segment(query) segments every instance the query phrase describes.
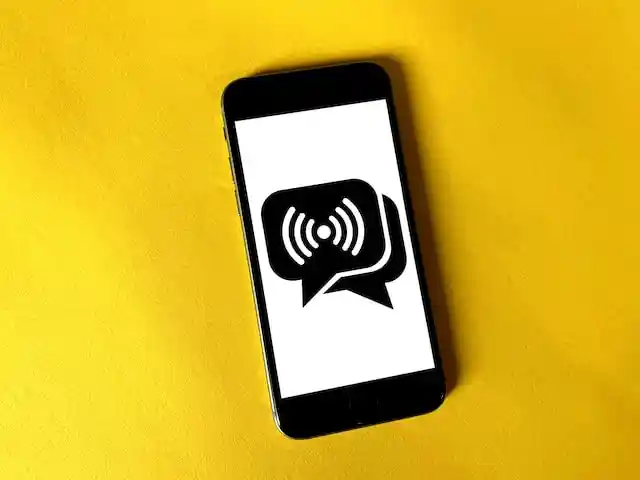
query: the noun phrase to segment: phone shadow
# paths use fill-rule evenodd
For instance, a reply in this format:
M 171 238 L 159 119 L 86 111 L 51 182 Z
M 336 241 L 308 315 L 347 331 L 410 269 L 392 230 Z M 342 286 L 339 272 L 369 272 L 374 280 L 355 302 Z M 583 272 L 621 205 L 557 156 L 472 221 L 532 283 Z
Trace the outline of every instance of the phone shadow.
M 322 62 L 302 64 L 277 64 L 256 72 L 256 75 L 288 70 L 319 67 L 333 64 L 366 61 L 374 62 L 382 66 L 391 78 L 395 106 L 411 199 L 423 263 L 426 275 L 434 322 L 436 326 L 440 355 L 446 379 L 447 390 L 449 394 L 458 386 L 459 374 L 456 335 L 453 325 L 445 289 L 445 283 L 438 255 L 437 245 L 427 191 L 423 167 L 410 98 L 402 61 L 394 55 L 334 58 Z M 426 162 L 428 162 L 428 154 L 424 154 Z

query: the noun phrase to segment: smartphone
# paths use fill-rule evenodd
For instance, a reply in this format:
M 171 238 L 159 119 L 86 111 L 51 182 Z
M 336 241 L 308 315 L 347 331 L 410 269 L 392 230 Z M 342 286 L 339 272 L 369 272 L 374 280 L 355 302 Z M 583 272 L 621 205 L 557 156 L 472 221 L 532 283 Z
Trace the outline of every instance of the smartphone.
M 354 63 L 342 65 L 263 75 L 235 80 L 225 89 L 222 100 L 225 130 L 258 316 L 274 418 L 280 430 L 291 438 L 307 438 L 434 411 L 444 401 L 445 385 L 413 217 L 389 78 L 383 68 L 374 63 Z

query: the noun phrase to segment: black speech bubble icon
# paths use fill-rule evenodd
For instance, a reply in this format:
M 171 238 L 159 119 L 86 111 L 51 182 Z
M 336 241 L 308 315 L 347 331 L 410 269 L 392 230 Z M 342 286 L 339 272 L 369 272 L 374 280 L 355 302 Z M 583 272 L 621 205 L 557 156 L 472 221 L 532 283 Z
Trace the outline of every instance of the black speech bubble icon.
M 262 216 L 270 265 L 277 275 L 287 280 L 302 280 L 303 307 L 337 274 L 344 274 L 328 291 L 348 290 L 388 307 L 393 308 L 385 284 L 395 279 L 405 270 L 406 258 L 397 208 L 388 197 L 384 197 L 391 244 L 390 256 L 384 264 L 367 273 L 358 273 L 364 269 L 369 269 L 380 262 L 385 252 L 385 241 L 378 199 L 374 189 L 367 183 L 361 180 L 348 180 L 279 191 L 269 196 L 263 204 Z

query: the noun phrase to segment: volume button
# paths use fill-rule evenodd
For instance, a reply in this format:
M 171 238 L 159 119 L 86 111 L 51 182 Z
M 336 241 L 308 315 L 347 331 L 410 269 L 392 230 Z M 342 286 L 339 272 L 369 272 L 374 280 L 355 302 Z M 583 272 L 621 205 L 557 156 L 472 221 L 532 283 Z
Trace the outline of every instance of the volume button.
M 238 195 L 237 191 L 234 187 L 234 199 L 235 197 L 236 210 L 239 217 L 240 215 L 240 207 Z
M 235 172 L 231 156 L 229 154 L 228 159 L 230 168 L 232 175 L 232 180 L 235 186 L 236 184 L 236 179 Z

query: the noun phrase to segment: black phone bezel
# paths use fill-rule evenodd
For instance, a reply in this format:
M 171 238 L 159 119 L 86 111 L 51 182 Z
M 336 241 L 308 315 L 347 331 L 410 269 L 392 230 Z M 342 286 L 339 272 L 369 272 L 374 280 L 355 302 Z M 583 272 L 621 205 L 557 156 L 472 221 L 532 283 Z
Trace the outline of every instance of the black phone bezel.
M 279 429 L 286 435 L 293 438 L 307 438 L 426 413 L 438 408 L 445 399 L 445 383 L 414 220 L 394 105 L 390 79 L 382 67 L 373 62 L 362 62 L 241 78 L 231 83 L 224 91 L 222 101 L 224 122 L 239 211 L 243 225 L 247 254 L 251 270 L 254 295 L 260 327 L 274 416 Z M 369 101 L 384 99 L 387 103 L 409 225 L 435 365 L 434 369 L 282 399 L 280 392 L 250 212 L 235 126 L 235 122 L 239 120 Z

